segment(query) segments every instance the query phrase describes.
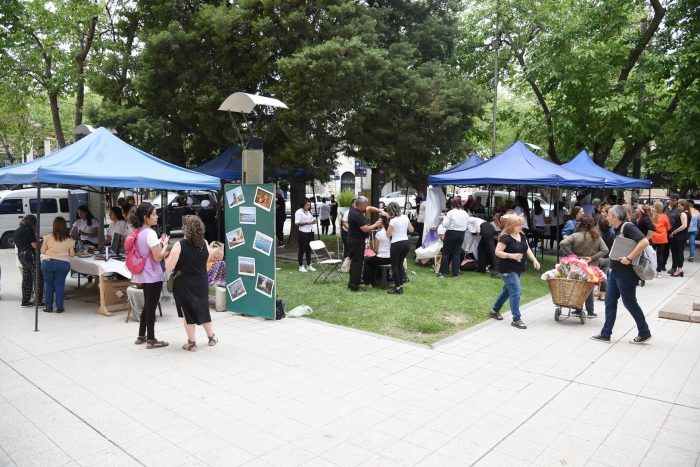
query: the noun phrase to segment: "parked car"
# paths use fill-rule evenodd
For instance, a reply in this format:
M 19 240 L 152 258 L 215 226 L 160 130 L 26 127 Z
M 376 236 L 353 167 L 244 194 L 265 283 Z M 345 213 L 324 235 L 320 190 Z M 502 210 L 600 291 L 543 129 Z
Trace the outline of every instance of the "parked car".
M 19 227 L 19 223 L 24 216 L 31 213 L 37 215 L 37 188 L 28 188 L 24 189 L 0 191 L 0 248 L 14 248 L 14 232 Z M 51 231 L 54 218 L 60 216 L 65 218 L 67 222 L 71 223 L 71 203 L 74 216 L 79 204 L 87 203 L 87 193 L 82 190 L 73 190 L 54 188 L 43 188 L 41 192 L 41 216 L 40 237 Z M 72 204 L 69 200 L 72 196 L 76 199 Z
M 396 202 L 400 206 L 404 206 L 404 210 L 410 210 L 416 206 L 416 199 L 415 192 L 409 195 L 406 201 L 406 191 L 396 191 L 388 194 L 379 198 L 379 208 L 384 209 L 388 204 L 392 202 Z
M 167 206 L 167 217 L 166 221 L 170 231 L 175 230 L 181 230 L 182 226 L 182 217 L 186 204 L 184 201 L 188 196 L 193 198 L 193 208 L 197 214 L 202 208 L 200 203 L 204 200 L 209 200 L 213 208 L 218 210 L 218 204 L 215 193 L 207 191 L 193 191 L 178 193 L 175 197 L 168 196 L 169 202 Z M 163 209 L 159 206 L 158 211 L 159 220 L 163 218 Z

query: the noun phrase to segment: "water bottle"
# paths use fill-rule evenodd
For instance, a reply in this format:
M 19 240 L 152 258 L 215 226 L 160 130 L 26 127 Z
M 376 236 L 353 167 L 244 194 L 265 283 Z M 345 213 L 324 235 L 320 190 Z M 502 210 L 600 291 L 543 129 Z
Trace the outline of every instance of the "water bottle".
M 106 245 L 105 248 L 105 261 L 108 261 L 109 257 L 109 252 L 110 246 Z

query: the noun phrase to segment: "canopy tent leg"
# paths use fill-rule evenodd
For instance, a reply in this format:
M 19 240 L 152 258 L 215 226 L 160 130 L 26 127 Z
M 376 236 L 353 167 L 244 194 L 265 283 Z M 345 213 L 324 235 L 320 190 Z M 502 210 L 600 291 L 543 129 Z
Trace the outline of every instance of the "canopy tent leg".
M 35 316 L 35 332 L 39 332 L 38 325 L 39 297 L 39 284 L 41 260 L 40 258 L 41 248 L 41 241 L 40 243 L 41 236 L 40 231 L 41 233 L 41 185 L 37 184 L 37 211 L 36 213 L 37 217 L 36 236 L 35 267 L 35 281 L 34 286 L 35 290 L 34 294 Z
M 313 179 L 311 183 L 312 185 L 312 191 L 314 210 L 315 215 L 316 219 L 317 233 L 317 239 L 320 239 L 320 235 L 319 216 L 318 209 L 316 201 L 315 188 L 315 182 Z
M 560 256 L 560 247 L 561 235 L 561 231 L 559 228 L 558 222 L 558 218 L 559 212 L 556 213 L 557 217 L 557 226 L 556 230 L 557 246 L 557 262 L 559 262 Z M 558 184 L 557 187 L 557 200 L 561 200 L 560 188 Z

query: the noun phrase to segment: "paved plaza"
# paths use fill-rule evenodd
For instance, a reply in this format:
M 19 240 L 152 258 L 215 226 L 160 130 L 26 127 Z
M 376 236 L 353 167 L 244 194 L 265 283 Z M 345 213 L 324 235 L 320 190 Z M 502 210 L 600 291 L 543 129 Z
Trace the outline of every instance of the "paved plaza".
M 507 320 L 486 322 L 431 348 L 327 324 L 310 319 L 287 319 L 277 322 L 223 313 L 212 313 L 220 345 L 208 348 L 203 330 L 198 329 L 199 351 L 191 354 L 180 349 L 186 335 L 172 303 L 163 304 L 164 315 L 156 324 L 156 336 L 171 342 L 168 348 L 149 350 L 133 344 L 139 324 L 125 321 L 124 311 L 109 318 L 95 313 L 96 303 L 78 297 L 67 301 L 65 314 L 40 313 L 39 332 L 34 332 L 34 309 L 20 308 L 20 279 L 11 250 L 0 250 L 2 272 L 0 310 L 0 465 L 38 466 L 85 465 L 104 466 L 115 465 L 408 466 L 524 465 L 551 466 L 700 466 L 700 325 L 659 319 L 657 310 L 691 280 L 700 286 L 699 263 L 686 263 L 686 277 L 655 279 L 637 291 L 654 337 L 647 346 L 627 343 L 637 334 L 632 319 L 622 307 L 611 345 L 589 340 L 602 326 L 603 302 L 595 302 L 600 317 L 582 325 L 572 320 L 555 323 L 549 296 L 524 307 L 525 332 L 511 327 Z M 410 288 L 397 300 L 411 300 Z M 457 279 L 467 287 L 469 275 Z M 446 280 L 445 294 L 454 284 Z

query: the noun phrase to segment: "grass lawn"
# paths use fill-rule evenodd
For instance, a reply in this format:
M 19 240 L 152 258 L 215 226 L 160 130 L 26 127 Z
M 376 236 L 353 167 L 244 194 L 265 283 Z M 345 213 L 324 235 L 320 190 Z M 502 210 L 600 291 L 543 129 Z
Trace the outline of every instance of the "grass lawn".
M 501 277 L 464 271 L 459 277 L 437 278 L 431 268 L 416 265 L 413 261 L 411 252 L 408 259 L 408 271 L 409 283 L 404 284 L 404 295 L 388 295 L 385 290 L 374 288 L 362 293 L 352 293 L 347 288 L 348 274 L 342 274 L 342 279 L 334 278 L 331 283 L 313 283 L 318 273 L 299 273 L 297 263 L 277 260 L 277 296 L 285 300 L 288 310 L 303 304 L 312 307 L 313 313 L 308 317 L 331 323 L 364 330 L 424 344 L 431 344 L 488 319 L 491 307 L 503 284 Z M 540 278 L 542 271 L 553 268 L 555 257 L 545 256 L 541 270 L 536 272 L 530 263 L 522 277 L 523 291 L 522 304 L 550 293 L 548 287 Z M 328 247 L 335 249 L 333 244 L 326 240 Z M 502 311 L 509 310 L 507 303 Z

